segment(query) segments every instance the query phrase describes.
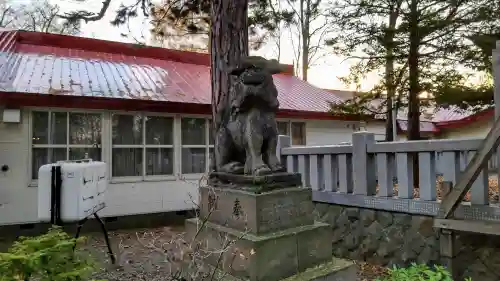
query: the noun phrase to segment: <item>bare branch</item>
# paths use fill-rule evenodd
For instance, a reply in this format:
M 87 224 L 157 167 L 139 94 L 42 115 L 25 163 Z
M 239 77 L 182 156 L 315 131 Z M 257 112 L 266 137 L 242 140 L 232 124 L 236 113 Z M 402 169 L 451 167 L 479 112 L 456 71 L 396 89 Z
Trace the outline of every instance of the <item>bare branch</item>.
M 84 20 L 87 24 L 89 22 L 101 20 L 104 16 L 110 5 L 111 1 L 112 0 L 104 0 L 102 3 L 102 7 L 98 13 L 94 13 L 86 11 L 79 11 L 68 13 L 63 14 L 65 15 L 59 15 L 59 17 L 67 20 L 74 23 L 80 20 Z M 137 5 L 139 2 L 135 4 Z
M 13 21 L 13 17 L 11 17 L 10 19 L 6 19 L 13 13 L 14 13 L 14 10 L 9 6 L 4 9 L 0 18 L 0 27 L 7 27 Z

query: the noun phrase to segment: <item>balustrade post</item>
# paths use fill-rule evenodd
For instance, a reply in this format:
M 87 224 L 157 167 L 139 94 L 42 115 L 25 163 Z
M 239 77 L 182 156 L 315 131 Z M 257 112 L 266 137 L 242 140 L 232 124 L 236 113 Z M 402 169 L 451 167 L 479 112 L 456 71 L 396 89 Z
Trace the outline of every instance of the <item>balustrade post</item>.
M 458 277 L 458 269 L 456 266 L 456 257 L 458 253 L 457 243 L 457 238 L 456 234 L 453 230 L 445 229 L 439 229 L 440 254 L 440 258 L 442 265 L 446 267 L 451 274 L 455 281 Z M 453 183 L 450 181 L 442 181 L 442 199 L 451 191 L 453 187 Z
M 353 151 L 352 161 L 353 171 L 353 182 L 354 184 L 353 193 L 361 195 L 376 195 L 376 177 L 375 160 L 373 156 L 368 154 L 367 149 L 368 145 L 375 144 L 375 137 L 373 133 L 363 131 L 359 132 L 353 133 L 352 139 Z
M 281 164 L 285 167 L 287 166 L 287 159 L 282 154 L 282 149 L 285 148 L 291 147 L 291 139 L 289 136 L 285 135 L 278 135 L 277 142 L 276 155 L 279 160 L 280 160 Z
M 492 52 L 492 66 L 493 70 L 494 88 L 494 103 L 495 121 L 500 117 L 500 41 L 496 41 L 496 48 Z M 496 168 L 497 175 L 500 177 L 500 153 L 496 153 L 492 155 L 492 159 L 494 157 L 497 163 Z

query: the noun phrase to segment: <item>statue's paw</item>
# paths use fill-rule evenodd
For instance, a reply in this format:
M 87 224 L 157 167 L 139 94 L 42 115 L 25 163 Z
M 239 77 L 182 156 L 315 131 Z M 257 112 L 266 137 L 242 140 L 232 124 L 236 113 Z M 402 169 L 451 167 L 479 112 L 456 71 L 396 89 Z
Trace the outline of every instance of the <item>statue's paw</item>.
M 270 167 L 273 173 L 274 172 L 286 172 L 286 168 L 280 164 L 275 164 L 277 165 L 270 165 Z
M 232 162 L 227 164 L 222 167 L 221 172 L 229 173 L 234 174 L 243 174 L 244 172 L 244 167 L 241 163 L 237 162 Z
M 258 176 L 260 176 L 270 174 L 272 173 L 272 171 L 268 166 L 264 164 L 264 165 L 259 166 L 253 170 L 253 175 Z

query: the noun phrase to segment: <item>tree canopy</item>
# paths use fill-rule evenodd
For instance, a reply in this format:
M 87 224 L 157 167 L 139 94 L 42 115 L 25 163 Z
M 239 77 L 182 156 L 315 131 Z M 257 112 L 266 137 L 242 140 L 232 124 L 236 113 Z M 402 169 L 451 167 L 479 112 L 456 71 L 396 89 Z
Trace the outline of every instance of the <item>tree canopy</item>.
M 398 107 L 412 107 L 412 101 L 418 106 L 424 102 L 437 107 L 455 106 L 465 108 L 480 106 L 492 103 L 492 88 L 491 79 L 485 79 L 480 84 L 469 82 L 480 73 L 487 77 L 491 72 L 491 52 L 499 33 L 499 3 L 486 0 L 436 1 L 430 0 L 414 1 L 391 0 L 387 1 L 371 0 L 340 0 L 330 9 L 330 14 L 336 18 L 335 27 L 340 35 L 327 41 L 335 54 L 356 60 L 349 75 L 343 78 L 346 84 L 360 84 L 368 74 L 373 73 L 380 75 L 380 83 L 370 90 L 343 104 L 331 107 L 334 112 L 351 112 L 377 110 L 381 113 L 391 109 L 388 105 L 394 96 Z M 380 101 L 378 110 L 373 108 L 373 99 Z M 414 99 L 423 93 L 427 95 L 427 99 Z
M 182 34 L 208 34 L 210 30 L 210 23 L 211 1 L 207 0 L 172 0 L 164 1 L 162 4 L 156 5 L 150 0 L 137 0 L 135 3 L 128 5 L 121 4 L 120 8 L 115 11 L 115 17 L 110 23 L 114 25 L 120 25 L 124 24 L 131 18 L 136 17 L 140 13 L 144 16 L 151 18 L 153 26 L 157 27 L 165 22 L 170 25 Z M 287 11 L 278 10 L 273 6 L 273 2 L 268 0 L 251 0 L 248 4 L 248 23 L 250 34 L 254 36 L 263 32 L 274 31 L 281 22 L 291 22 L 291 12 Z M 91 12 L 84 10 L 72 11 L 60 16 L 72 23 L 80 21 L 88 22 L 101 20 L 108 11 L 111 1 L 122 1 L 120 0 L 104 0 L 100 10 L 96 12 Z M 164 36 L 164 29 L 160 28 L 153 28 L 153 32 L 160 36 Z
M 329 17 L 324 13 L 330 1 L 320 0 L 248 0 L 248 17 L 247 22 L 249 30 L 249 44 L 252 49 L 258 49 L 273 39 L 279 46 L 283 28 L 287 28 L 289 32 L 293 33 L 292 45 L 295 53 L 294 62 L 302 77 L 307 81 L 307 71 L 310 65 L 314 64 L 321 56 L 325 38 L 329 30 Z M 116 1 L 123 4 L 115 12 L 115 16 L 111 23 L 115 25 L 125 24 L 131 18 L 141 14 L 149 18 L 153 26 L 151 31 L 156 41 L 170 42 L 169 46 L 198 50 L 203 48 L 208 42 L 210 27 L 211 0 L 172 0 L 164 1 L 160 4 L 155 4 L 150 0 L 138 0 L 129 5 L 125 5 L 119 0 L 104 0 L 100 10 L 96 12 L 83 11 L 72 11 L 62 16 L 71 22 L 82 21 L 86 22 L 101 20 L 107 12 L 112 1 Z M 185 41 L 179 43 L 182 36 Z
M 80 21 L 68 22 L 61 18 L 59 15 L 61 11 L 59 6 L 50 4 L 47 0 L 34 2 L 29 5 L 25 4 L 19 4 L 15 1 L 9 0 L 1 3 L 0 27 L 18 29 L 30 31 L 75 35 L 79 33 L 80 25 Z
M 330 46 L 333 54 L 356 60 L 348 76 L 341 78 L 347 84 L 360 84 L 369 73 L 377 73 L 381 81 L 371 89 L 340 105 L 332 105 L 332 111 L 353 114 L 378 113 L 387 115 L 387 135 L 390 131 L 389 115 L 392 108 L 410 107 L 408 118 L 415 128 L 419 117 L 418 111 L 422 104 L 430 104 L 439 107 L 455 106 L 465 108 L 487 105 L 492 103 L 492 88 L 491 79 L 484 79 L 481 84 L 469 82 L 481 72 L 487 77 L 491 72 L 491 53 L 495 40 L 500 38 L 499 16 L 500 12 L 498 1 L 480 0 L 437 1 L 433 0 L 408 1 L 398 0 L 339 0 L 334 2 L 318 0 L 287 0 L 288 7 L 282 8 L 280 0 L 249 0 L 247 25 L 250 36 L 258 44 L 275 35 L 283 23 L 298 27 L 301 38 L 301 47 L 297 50 L 302 53 L 301 63 L 306 72 L 310 62 L 310 54 L 322 46 L 311 46 L 311 39 L 315 32 L 334 35 L 326 43 Z M 123 5 L 117 10 L 112 24 L 118 25 L 123 24 L 140 13 L 151 18 L 157 35 L 162 37 L 165 30 L 161 25 L 168 24 L 179 34 L 209 34 L 211 25 L 213 4 L 210 0 L 171 0 L 155 6 L 150 0 L 138 0 L 129 5 Z M 98 12 L 74 11 L 61 15 L 71 23 L 101 20 L 109 8 L 112 0 L 104 0 L 101 8 Z M 313 29 L 309 23 L 316 18 L 329 18 L 319 29 Z M 423 92 L 430 98 L 420 99 Z M 378 102 L 374 108 L 374 98 Z M 303 76 L 307 79 L 307 72 Z

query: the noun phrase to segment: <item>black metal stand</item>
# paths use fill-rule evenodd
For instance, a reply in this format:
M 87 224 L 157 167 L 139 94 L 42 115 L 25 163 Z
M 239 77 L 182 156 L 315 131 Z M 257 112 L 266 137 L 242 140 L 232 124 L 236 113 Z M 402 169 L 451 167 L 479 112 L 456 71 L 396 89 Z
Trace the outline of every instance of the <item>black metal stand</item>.
M 51 173 L 51 221 L 50 221 L 52 225 L 62 226 L 61 213 L 60 207 L 61 205 L 61 197 L 62 177 L 62 173 L 61 166 L 52 166 Z
M 51 170 L 51 219 L 50 221 L 52 225 L 62 226 L 63 224 L 61 217 L 61 203 L 62 175 L 62 171 L 61 166 L 53 166 Z M 109 237 L 104 221 L 99 217 L 97 213 L 94 213 L 93 215 L 99 223 L 102 231 L 104 235 L 105 241 L 107 245 L 108 250 L 108 254 L 111 260 L 112 264 L 116 264 L 116 259 L 114 255 L 110 244 Z M 83 225 L 88 221 L 88 217 L 78 222 L 77 227 L 75 238 L 79 238 Z M 76 243 L 73 248 L 73 252 L 76 247 Z
M 93 213 L 94 216 L 99 223 L 104 236 L 108 251 L 108 256 L 109 256 L 112 263 L 112 264 L 116 264 L 116 259 L 114 254 L 113 253 L 109 239 L 109 236 L 103 220 L 99 217 L 97 213 Z M 78 222 L 77 229 L 75 237 L 76 239 L 80 236 L 81 230 L 83 226 L 88 220 L 88 218 L 86 218 Z M 76 246 L 76 244 L 73 249 L 74 251 Z

